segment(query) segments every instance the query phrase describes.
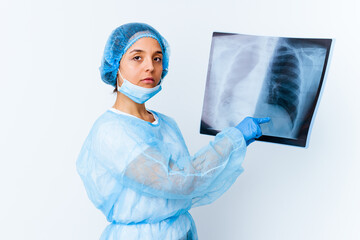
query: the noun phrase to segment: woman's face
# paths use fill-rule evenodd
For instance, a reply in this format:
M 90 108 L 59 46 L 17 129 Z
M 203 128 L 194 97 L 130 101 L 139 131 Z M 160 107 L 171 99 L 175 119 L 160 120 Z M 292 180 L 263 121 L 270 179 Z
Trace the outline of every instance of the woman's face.
M 126 52 L 123 56 L 120 62 L 120 71 L 122 76 L 127 80 L 136 85 L 147 88 L 153 88 L 159 83 L 163 69 L 162 64 L 162 57 L 163 57 L 161 48 L 157 40 L 149 37 L 143 37 L 136 41 Z M 118 85 L 121 86 L 123 79 L 118 75 Z

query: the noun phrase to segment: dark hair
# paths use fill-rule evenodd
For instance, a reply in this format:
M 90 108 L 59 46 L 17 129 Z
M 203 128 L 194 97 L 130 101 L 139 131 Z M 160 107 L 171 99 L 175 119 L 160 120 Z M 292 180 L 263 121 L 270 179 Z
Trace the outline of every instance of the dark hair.
M 116 85 L 112 93 L 115 94 L 113 93 L 117 93 L 118 90 L 117 85 Z
M 117 74 L 115 84 L 116 84 L 114 89 L 113 90 L 112 94 L 113 92 L 113 94 L 117 93 L 118 89 L 118 83 L 117 85 L 118 81 L 118 72 Z M 119 64 L 120 66 L 120 63 Z

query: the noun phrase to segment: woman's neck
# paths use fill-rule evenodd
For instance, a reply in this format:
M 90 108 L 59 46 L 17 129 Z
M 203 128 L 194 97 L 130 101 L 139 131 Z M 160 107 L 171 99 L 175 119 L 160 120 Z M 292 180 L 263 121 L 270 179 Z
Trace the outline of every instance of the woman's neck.
M 132 100 L 123 94 L 119 92 L 117 92 L 117 97 L 115 102 L 113 106 L 113 108 L 137 117 L 146 121 L 152 122 L 155 121 L 153 115 L 146 110 L 144 102 L 143 104 L 141 104 L 137 103 Z

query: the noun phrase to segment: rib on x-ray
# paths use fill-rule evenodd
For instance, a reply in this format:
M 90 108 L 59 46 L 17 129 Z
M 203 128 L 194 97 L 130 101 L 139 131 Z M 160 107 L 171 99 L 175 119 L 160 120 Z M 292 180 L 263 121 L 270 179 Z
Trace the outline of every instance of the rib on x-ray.
M 281 44 L 276 51 L 273 61 L 271 65 L 269 77 L 268 88 L 268 95 L 266 101 L 269 104 L 282 106 L 281 107 L 285 110 L 289 116 L 291 121 L 291 125 L 293 126 L 297 116 L 299 101 L 300 90 L 301 82 L 300 73 L 301 73 L 299 60 L 295 52 L 291 47 Z
M 245 116 L 262 117 L 271 117 L 271 122 L 261 125 L 263 134 L 259 140 L 299 146 L 306 146 L 311 123 L 324 80 L 332 41 L 331 39 L 309 39 L 251 36 L 249 35 L 221 33 L 214 33 L 212 41 L 205 94 L 200 133 L 215 135 L 225 127 L 236 126 Z

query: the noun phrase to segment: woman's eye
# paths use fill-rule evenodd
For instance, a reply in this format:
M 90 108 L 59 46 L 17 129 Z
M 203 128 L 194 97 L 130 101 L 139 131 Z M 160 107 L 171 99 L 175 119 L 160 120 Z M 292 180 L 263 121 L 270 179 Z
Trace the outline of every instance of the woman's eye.
M 135 60 L 140 60 L 142 58 L 140 56 L 136 56 L 132 58 Z
M 154 60 L 158 62 L 161 62 L 163 60 L 159 57 L 156 57 Z

